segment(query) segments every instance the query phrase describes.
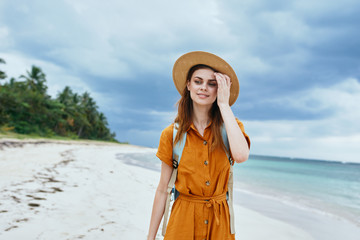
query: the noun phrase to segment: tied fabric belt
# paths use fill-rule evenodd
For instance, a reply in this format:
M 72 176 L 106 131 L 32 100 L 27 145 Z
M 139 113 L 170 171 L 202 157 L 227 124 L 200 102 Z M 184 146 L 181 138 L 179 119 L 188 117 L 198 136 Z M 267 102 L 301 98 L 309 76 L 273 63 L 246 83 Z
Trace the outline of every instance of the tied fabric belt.
M 219 219 L 220 210 L 219 209 L 220 204 L 224 201 L 226 201 L 226 193 L 220 195 L 212 197 L 192 196 L 180 194 L 178 198 L 179 199 L 191 202 L 197 203 L 201 203 L 206 204 L 206 207 L 211 208 L 212 206 L 215 219 L 217 225 L 219 225 L 220 224 Z

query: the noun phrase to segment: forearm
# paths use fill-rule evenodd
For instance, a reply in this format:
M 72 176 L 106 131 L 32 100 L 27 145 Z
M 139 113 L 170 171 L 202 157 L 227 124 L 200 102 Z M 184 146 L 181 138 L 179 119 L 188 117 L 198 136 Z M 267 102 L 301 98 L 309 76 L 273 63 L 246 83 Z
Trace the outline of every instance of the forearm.
M 156 191 L 155 197 L 154 200 L 152 212 L 149 229 L 148 236 L 147 240 L 154 240 L 156 236 L 160 223 L 164 213 L 167 196 L 167 191 L 158 187 Z
M 224 104 L 224 105 L 219 106 L 221 113 L 225 126 L 228 138 L 230 150 L 233 158 L 237 163 L 243 162 L 247 160 L 249 155 L 249 149 L 248 144 L 239 126 L 236 121 L 235 117 L 229 105 Z

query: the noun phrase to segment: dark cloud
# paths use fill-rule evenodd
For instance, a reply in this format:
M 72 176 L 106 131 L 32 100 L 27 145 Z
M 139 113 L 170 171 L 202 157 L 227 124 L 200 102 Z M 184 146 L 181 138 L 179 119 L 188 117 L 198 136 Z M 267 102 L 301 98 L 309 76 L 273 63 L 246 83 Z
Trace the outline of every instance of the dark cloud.
M 160 130 L 172 121 L 167 113 L 176 111 L 174 106 L 179 96 L 172 82 L 171 73 L 173 62 L 183 53 L 194 50 L 210 51 L 223 57 L 230 62 L 239 76 L 240 84 L 240 96 L 233 108 L 235 114 L 245 120 L 312 120 L 325 119 L 335 114 L 336 109 L 324 108 L 311 98 L 300 106 L 286 100 L 300 96 L 313 88 L 327 88 L 348 78 L 360 78 L 360 34 L 358 30 L 360 3 L 356 1 L 335 2 L 321 1 L 297 1 L 279 0 L 269 1 L 255 0 L 196 3 L 192 2 L 165 4 L 158 1 L 152 2 L 143 1 L 143 8 L 139 9 L 138 4 L 114 1 L 108 4 L 99 4 L 95 1 L 90 1 L 85 4 L 62 1 L 51 2 L 38 0 L 29 2 L 7 0 L 0 4 L 0 26 L 7 29 L 11 49 L 0 47 L 0 51 L 19 52 L 26 57 L 52 63 L 66 70 L 68 75 L 83 80 L 93 94 L 108 99 L 99 108 L 105 112 L 112 129 L 118 133 L 119 140 L 154 146 Z

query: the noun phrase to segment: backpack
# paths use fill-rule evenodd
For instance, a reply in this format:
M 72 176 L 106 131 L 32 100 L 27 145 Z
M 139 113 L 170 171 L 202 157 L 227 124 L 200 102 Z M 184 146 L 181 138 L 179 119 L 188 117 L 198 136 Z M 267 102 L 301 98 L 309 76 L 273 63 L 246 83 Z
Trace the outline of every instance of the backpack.
M 173 169 L 171 177 L 168 184 L 167 193 L 168 193 L 166 202 L 164 215 L 163 222 L 162 235 L 165 236 L 170 206 L 170 202 L 175 200 L 179 196 L 179 192 L 175 188 L 175 183 L 177 176 L 177 169 L 180 162 L 183 150 L 185 145 L 187 133 L 185 132 L 181 139 L 177 144 L 173 144 Z M 224 124 L 221 127 L 221 132 L 223 141 L 227 151 L 225 151 L 230 164 L 230 169 L 228 185 L 227 200 L 228 205 L 229 209 L 230 219 L 230 228 L 231 234 L 235 234 L 234 218 L 233 201 L 233 160 L 230 155 L 229 144 L 226 131 Z M 178 128 L 178 124 L 174 122 L 173 135 L 173 143 L 177 133 Z

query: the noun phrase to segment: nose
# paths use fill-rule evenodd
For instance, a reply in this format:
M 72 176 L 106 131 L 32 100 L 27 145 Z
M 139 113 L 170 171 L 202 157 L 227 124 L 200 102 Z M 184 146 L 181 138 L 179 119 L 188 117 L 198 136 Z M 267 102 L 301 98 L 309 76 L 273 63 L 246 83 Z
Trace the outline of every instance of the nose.
M 206 91 L 207 89 L 206 84 L 202 84 L 200 87 L 201 90 Z

